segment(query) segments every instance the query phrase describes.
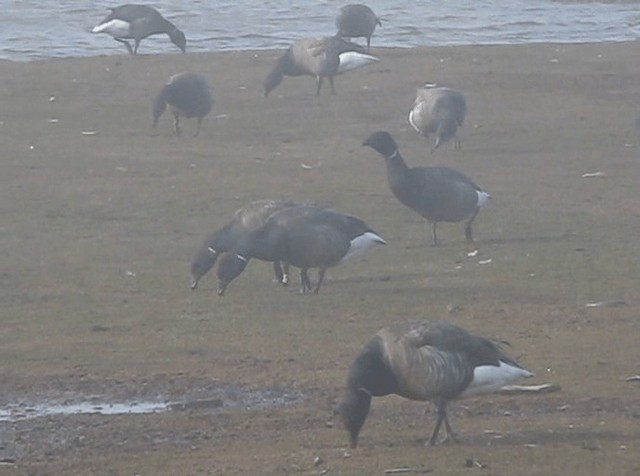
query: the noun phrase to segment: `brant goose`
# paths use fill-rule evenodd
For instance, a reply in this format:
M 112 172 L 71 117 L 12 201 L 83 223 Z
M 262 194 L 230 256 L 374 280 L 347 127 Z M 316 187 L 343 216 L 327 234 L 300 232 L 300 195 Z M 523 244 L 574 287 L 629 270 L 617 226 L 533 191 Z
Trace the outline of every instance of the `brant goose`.
M 417 90 L 414 106 L 408 117 L 413 128 L 427 138 L 431 133 L 436 135 L 435 143 L 432 150 L 436 149 L 443 143 L 451 138 L 454 138 L 454 148 L 460 149 L 460 141 L 456 134 L 457 128 L 463 124 L 466 112 L 466 102 L 462 93 L 450 88 L 427 84 Z
M 340 12 L 336 18 L 336 26 L 338 29 L 337 36 L 349 39 L 356 37 L 365 37 L 367 41 L 367 52 L 370 48 L 370 39 L 377 25 L 383 26 L 380 20 L 368 6 L 361 4 L 350 4 L 345 6 L 341 7 Z
M 181 133 L 179 122 L 179 117 L 197 118 L 197 128 L 194 137 L 199 134 L 203 118 L 210 112 L 214 103 L 211 87 L 203 75 L 190 72 L 184 72 L 172 76 L 154 100 L 152 111 L 153 119 L 153 127 L 155 128 L 160 117 L 165 111 L 168 104 L 174 117 L 174 128 L 177 136 Z
M 157 34 L 167 34 L 172 42 L 184 53 L 186 52 L 186 39 L 184 33 L 172 23 L 164 18 L 156 9 L 144 5 L 126 4 L 110 9 L 111 13 L 104 18 L 100 23 L 93 28 L 92 33 L 106 33 L 110 35 L 117 41 L 124 44 L 130 54 L 136 55 L 141 40 L 149 36 Z M 127 40 L 135 40 L 133 49 Z
M 409 168 L 401 156 L 395 141 L 388 132 L 381 131 L 373 134 L 362 144 L 371 147 L 382 155 L 386 160 L 388 182 L 395 197 L 402 203 L 428 220 L 432 225 L 433 245 L 438 245 L 436 226 L 438 222 L 459 222 L 469 217 L 465 229 L 466 242 L 473 242 L 472 224 L 480 208 L 491 197 L 464 174 L 448 167 L 417 167 Z
M 470 333 L 452 324 L 418 321 L 416 322 L 395 324 L 380 330 L 365 346 L 350 367 L 344 399 L 337 409 L 349 433 L 351 449 L 357 447 L 359 434 L 369 412 L 372 398 L 394 394 L 416 401 L 431 401 L 437 409 L 437 421 L 429 442 L 430 446 L 436 444 L 440 428 L 443 422 L 447 436 L 444 441 L 457 440 L 448 421 L 446 406 L 450 400 L 495 392 L 505 385 L 519 379 L 533 377 L 532 373 L 523 368 L 505 354 L 490 340 Z
M 335 75 L 380 61 L 376 57 L 366 54 L 361 46 L 336 37 L 320 37 L 318 38 L 306 38 L 295 41 L 280 59 L 264 81 L 264 95 L 266 96 L 281 83 L 284 76 L 297 76 L 306 75 L 315 76 L 317 81 L 316 97 L 319 95 L 324 78 L 329 78 L 332 94 L 336 94 L 333 79 Z
M 299 205 L 294 202 L 279 200 L 259 200 L 251 203 L 237 210 L 230 221 L 226 225 L 214 232 L 206 236 L 193 258 L 191 264 L 191 272 L 193 279 L 191 288 L 196 289 L 200 281 L 215 264 L 219 255 L 232 249 L 241 237 L 257 229 L 264 224 L 273 213 L 281 209 Z M 289 280 L 288 270 L 286 263 L 284 272 L 278 261 L 274 261 L 274 269 L 276 280 L 286 286 Z
M 319 268 L 318 282 L 312 292 L 318 293 L 325 275 L 326 269 L 338 265 L 359 254 L 375 244 L 387 243 L 363 221 L 355 217 L 344 215 L 336 211 L 311 205 L 302 205 L 283 209 L 273 214 L 262 227 L 242 237 L 230 253 L 221 258 L 217 272 L 219 280 L 219 295 L 223 295 L 230 282 L 242 273 L 251 257 L 266 261 L 278 261 L 285 262 L 300 269 L 301 293 L 305 293 L 311 290 L 311 284 L 308 275 L 308 268 Z

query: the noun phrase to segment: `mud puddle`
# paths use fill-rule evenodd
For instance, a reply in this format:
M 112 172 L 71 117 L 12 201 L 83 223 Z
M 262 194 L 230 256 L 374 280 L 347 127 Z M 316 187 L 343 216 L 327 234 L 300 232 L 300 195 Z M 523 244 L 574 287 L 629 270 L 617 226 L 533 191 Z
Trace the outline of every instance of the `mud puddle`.
M 67 398 L 62 402 L 52 398 L 48 400 L 28 403 L 7 404 L 0 407 L 0 422 L 11 422 L 44 417 L 95 414 L 106 415 L 135 415 L 166 412 L 193 411 L 209 412 L 214 411 L 221 412 L 235 410 L 243 410 L 248 411 L 279 407 L 295 404 L 303 399 L 303 395 L 295 391 L 281 390 L 245 390 L 234 387 L 220 388 L 211 395 L 201 398 L 186 398 L 182 401 L 164 401 L 160 398 L 154 401 L 137 400 L 118 402 L 112 402 L 95 397 L 87 398 L 79 395 L 71 399 Z

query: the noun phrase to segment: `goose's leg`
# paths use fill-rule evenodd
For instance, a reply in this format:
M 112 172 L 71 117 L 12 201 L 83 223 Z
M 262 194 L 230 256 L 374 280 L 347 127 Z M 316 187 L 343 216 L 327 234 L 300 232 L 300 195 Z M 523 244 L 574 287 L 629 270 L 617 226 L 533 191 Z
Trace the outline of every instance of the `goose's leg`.
M 441 443 L 445 443 L 450 442 L 459 443 L 459 440 L 457 436 L 453 431 L 451 427 L 449 422 L 448 417 L 446 410 L 446 402 L 444 406 L 443 405 L 444 411 L 444 420 L 446 435 L 445 434 L 445 439 L 440 442 Z
M 137 51 L 142 38 L 135 38 L 135 43 L 134 47 L 133 54 L 137 55 Z
M 273 264 L 273 269 L 275 278 L 278 283 L 282 283 L 284 278 L 283 270 L 279 261 L 274 261 Z
M 179 122 L 179 115 L 178 113 L 174 111 L 173 113 L 174 117 L 174 126 L 175 134 L 179 136 L 181 134 L 181 130 Z
M 310 290 L 311 288 L 310 279 L 309 281 L 308 273 L 306 269 L 301 269 L 300 274 L 301 286 L 300 293 L 303 294 Z
M 117 41 L 125 45 L 130 55 L 134 55 L 135 54 L 134 51 L 129 43 L 125 40 L 117 38 L 113 38 Z
M 436 425 L 432 434 L 429 440 L 429 445 L 433 446 L 437 444 L 446 443 L 450 441 L 457 442 L 459 441 L 453 432 L 449 423 L 447 414 L 446 409 L 446 400 L 438 399 L 433 402 L 435 404 L 437 411 L 437 420 Z M 440 442 L 437 441 L 437 437 L 441 426 L 444 421 L 446 434 L 445 438 Z
M 204 118 L 200 117 L 198 118 L 197 119 L 197 129 L 194 135 L 194 137 L 197 137 L 200 132 L 201 126 L 201 124 L 203 119 Z
M 320 268 L 319 270 L 318 277 L 318 281 L 314 291 L 315 294 L 318 294 L 320 288 L 324 278 L 326 270 L 326 268 Z
M 281 265 L 283 265 L 283 271 L 282 275 L 281 284 L 286 287 L 289 283 L 290 266 L 289 263 L 285 262 Z
M 331 88 L 331 94 L 334 95 L 336 94 L 334 84 L 334 80 L 333 76 L 329 76 L 329 80 Z
M 323 81 L 323 77 L 321 76 L 317 76 L 317 85 L 316 96 L 319 96 L 321 88 Z
M 473 243 L 474 241 L 473 237 L 472 224 L 479 211 L 479 207 L 477 207 L 472 215 L 468 221 L 465 228 L 465 237 L 467 242 L 469 243 Z
M 432 246 L 434 246 L 434 247 L 439 245 L 439 242 L 437 236 L 436 228 L 437 222 L 433 221 L 431 225 L 432 225 L 432 235 L 433 241 Z

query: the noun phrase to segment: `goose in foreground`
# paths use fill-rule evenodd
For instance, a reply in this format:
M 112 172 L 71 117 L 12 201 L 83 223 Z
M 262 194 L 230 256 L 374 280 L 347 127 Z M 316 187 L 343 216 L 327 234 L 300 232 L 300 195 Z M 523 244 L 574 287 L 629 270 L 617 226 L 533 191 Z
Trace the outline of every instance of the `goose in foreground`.
M 153 119 L 153 127 L 155 128 L 160 117 L 169 105 L 174 118 L 174 128 L 177 136 L 181 133 L 179 121 L 181 117 L 197 119 L 197 128 L 194 137 L 199 134 L 203 118 L 208 115 L 214 104 L 213 95 L 209 84 L 203 75 L 191 72 L 184 72 L 172 76 L 154 100 L 152 111 Z
M 458 222 L 468 218 L 465 230 L 465 235 L 467 242 L 473 242 L 472 224 L 481 206 L 491 198 L 489 194 L 476 185 L 472 180 L 460 172 L 448 167 L 417 167 L 409 168 L 400 154 L 396 142 L 388 132 L 381 131 L 373 134 L 363 142 L 363 146 L 369 146 L 381 154 L 386 161 L 388 182 L 394 195 L 399 201 L 425 218 L 432 226 L 433 244 L 438 245 L 436 226 L 438 222 Z
M 368 342 L 352 364 L 349 371 L 345 395 L 337 410 L 349 434 L 351 448 L 357 447 L 359 434 L 369 412 L 372 398 L 394 394 L 416 401 L 431 401 L 437 409 L 437 421 L 429 441 L 430 446 L 436 444 L 440 427 L 444 423 L 446 434 L 445 441 L 457 441 L 448 420 L 446 406 L 449 401 L 461 398 L 491 393 L 516 380 L 533 377 L 532 373 L 523 368 L 505 354 L 490 340 L 470 333 L 452 324 L 441 322 L 418 321 L 409 323 L 398 323 L 382 329 Z
M 126 4 L 110 9 L 111 13 L 104 18 L 100 23 L 93 28 L 92 33 L 106 33 L 110 35 L 117 41 L 125 45 L 130 54 L 136 55 L 141 40 L 149 36 L 157 34 L 167 34 L 172 42 L 184 53 L 186 52 L 186 38 L 183 32 L 172 23 L 164 18 L 156 9 L 145 5 Z M 127 40 L 134 40 L 134 47 L 132 48 Z
M 338 29 L 337 36 L 349 39 L 357 37 L 365 37 L 367 41 L 367 51 L 370 51 L 370 39 L 377 25 L 383 26 L 380 19 L 375 14 L 370 7 L 362 4 L 350 4 L 342 6 L 335 22 Z
M 252 202 L 236 211 L 230 221 L 221 228 L 206 236 L 193 258 L 191 264 L 191 272 L 193 279 L 191 288 L 196 289 L 200 281 L 215 264 L 220 254 L 229 251 L 234 247 L 241 237 L 257 229 L 264 224 L 273 213 L 281 209 L 299 205 L 298 203 L 280 200 L 261 200 Z M 287 285 L 289 280 L 288 271 L 288 264 L 283 271 L 281 264 L 274 260 L 274 272 L 278 282 Z
M 460 149 L 460 141 L 456 134 L 457 128 L 463 124 L 466 112 L 466 101 L 462 93 L 450 88 L 427 84 L 417 90 L 414 106 L 408 116 L 410 123 L 415 130 L 427 138 L 434 133 L 436 137 L 432 151 L 436 149 L 443 143 L 453 137 L 455 149 Z
M 301 293 L 306 293 L 312 289 L 308 273 L 309 268 L 319 268 L 318 281 L 312 292 L 318 293 L 327 269 L 342 263 L 360 254 L 373 245 L 387 243 L 364 222 L 357 218 L 342 214 L 336 211 L 311 205 L 301 205 L 283 209 L 271 215 L 263 226 L 251 233 L 244 235 L 232 251 L 220 259 L 217 272 L 219 281 L 219 295 L 223 295 L 229 283 L 242 273 L 250 259 L 255 258 L 265 261 L 278 261 L 285 262 L 300 269 Z
M 379 59 L 365 53 L 362 47 L 354 43 L 349 42 L 337 37 L 321 37 L 317 38 L 306 38 L 295 41 L 280 59 L 264 81 L 264 95 L 266 96 L 281 83 L 284 76 L 295 76 L 308 75 L 316 77 L 317 85 L 316 96 L 319 96 L 324 77 L 330 81 L 332 95 L 335 94 L 334 79 L 335 75 L 377 62 Z

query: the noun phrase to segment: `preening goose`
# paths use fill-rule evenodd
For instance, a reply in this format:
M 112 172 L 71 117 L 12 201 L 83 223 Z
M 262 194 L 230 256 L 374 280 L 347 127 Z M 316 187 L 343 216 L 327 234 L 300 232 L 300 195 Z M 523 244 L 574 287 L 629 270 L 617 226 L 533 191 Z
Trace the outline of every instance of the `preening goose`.
M 197 118 L 197 127 L 194 137 L 199 134 L 203 118 L 208 115 L 212 108 L 214 103 L 211 87 L 205 77 L 201 74 L 189 72 L 184 72 L 172 76 L 154 100 L 152 111 L 154 129 L 168 104 L 174 117 L 174 129 L 177 136 L 181 133 L 180 122 L 180 117 Z
M 106 33 L 110 35 L 117 41 L 125 45 L 130 54 L 135 55 L 142 39 L 155 34 L 167 34 L 172 42 L 184 53 L 186 52 L 186 38 L 183 32 L 172 23 L 164 18 L 156 9 L 145 5 L 127 4 L 110 9 L 111 13 L 104 18 L 100 23 L 93 28 L 92 33 Z M 134 47 L 132 48 L 127 40 L 134 40 Z
M 369 413 L 372 397 L 394 394 L 413 400 L 433 402 L 437 410 L 437 421 L 429 441 L 430 446 L 436 444 L 440 427 L 444 423 L 446 434 L 445 441 L 457 441 L 448 420 L 446 406 L 449 401 L 466 397 L 491 393 L 516 380 L 533 377 L 532 373 L 523 368 L 505 354 L 490 340 L 470 333 L 456 325 L 440 322 L 420 321 L 393 325 L 382 329 L 367 343 L 350 367 L 344 399 L 337 408 L 349 434 L 350 447 L 357 447 L 359 433 Z
M 458 127 L 462 125 L 466 114 L 466 101 L 462 93 L 446 87 L 439 87 L 428 84 L 418 89 L 414 105 L 409 114 L 409 121 L 413 128 L 427 138 L 434 133 L 436 137 L 433 149 L 437 149 L 440 145 L 451 138 L 454 138 L 454 148 L 460 148 L 460 141 L 456 134 Z
M 367 52 L 370 48 L 370 39 L 377 25 L 382 26 L 382 22 L 375 14 L 370 7 L 362 4 L 350 4 L 342 7 L 336 19 L 336 26 L 338 29 L 337 36 L 349 39 L 359 37 L 365 37 L 367 42 Z
M 221 258 L 218 266 L 219 294 L 223 295 L 230 282 L 242 273 L 250 259 L 255 258 L 266 261 L 278 261 L 285 262 L 300 269 L 301 293 L 306 293 L 312 289 L 308 273 L 309 268 L 319 268 L 318 282 L 312 292 L 318 293 L 327 269 L 342 263 L 356 256 L 373 245 L 386 243 L 382 238 L 360 219 L 332 210 L 310 205 L 302 205 L 283 209 L 273 214 L 262 227 L 249 234 L 245 235 L 231 252 Z
M 280 200 L 260 200 L 252 202 L 236 211 L 230 221 L 221 228 L 206 236 L 193 258 L 191 264 L 191 272 L 193 279 L 191 288 L 196 289 L 200 281 L 215 264 L 220 254 L 231 250 L 239 242 L 240 238 L 262 226 L 273 213 L 281 209 L 299 205 L 298 203 Z M 282 269 L 281 265 L 278 261 L 274 261 L 274 270 L 277 281 L 285 285 L 289 283 L 288 271 L 288 265 L 285 264 L 285 270 Z
M 481 206 L 486 203 L 491 196 L 479 187 L 469 178 L 460 172 L 448 167 L 417 167 L 409 168 L 400 154 L 397 144 L 393 138 L 388 132 L 381 131 L 373 134 L 362 143 L 371 147 L 382 155 L 386 161 L 388 181 L 393 194 L 399 201 L 425 218 L 432 226 L 433 244 L 438 245 L 436 226 L 438 222 L 458 222 L 468 218 L 465 230 L 465 235 L 467 242 L 473 242 L 472 224 Z
M 295 76 L 308 75 L 316 77 L 317 85 L 316 96 L 319 96 L 324 78 L 328 79 L 330 83 L 332 94 L 335 94 L 334 77 L 338 74 L 379 61 L 376 57 L 366 54 L 361 46 L 336 37 L 320 37 L 318 38 L 306 38 L 295 41 L 279 60 L 264 82 L 264 95 L 266 96 L 281 83 L 284 76 Z

